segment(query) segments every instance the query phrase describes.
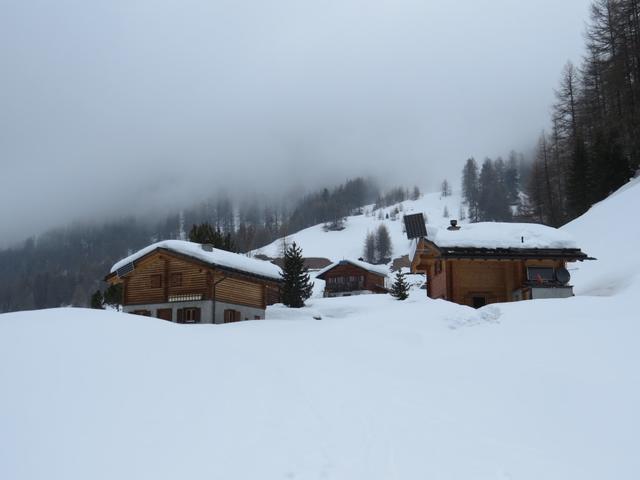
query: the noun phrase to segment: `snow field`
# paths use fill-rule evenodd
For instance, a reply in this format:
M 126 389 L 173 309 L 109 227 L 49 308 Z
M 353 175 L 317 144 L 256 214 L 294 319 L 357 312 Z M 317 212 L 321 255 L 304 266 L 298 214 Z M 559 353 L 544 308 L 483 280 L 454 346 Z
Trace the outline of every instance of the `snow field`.
M 276 306 L 268 308 L 268 320 L 221 325 L 181 325 L 119 313 L 76 308 L 0 314 L 0 478 L 15 479 L 279 479 L 500 479 L 640 479 L 640 456 L 636 455 L 640 425 L 640 364 L 638 307 L 640 254 L 633 248 L 639 235 L 632 215 L 639 202 L 640 188 L 637 181 L 565 227 L 582 249 L 600 260 L 584 263 L 572 272 L 579 297 L 490 305 L 479 310 L 427 298 L 423 290 L 414 289 L 405 303 L 384 295 L 310 299 L 308 307 L 297 310 Z M 305 255 L 318 256 L 329 245 L 336 261 L 360 249 L 371 217 L 352 217 L 344 232 L 300 233 Z M 619 265 L 624 251 L 626 267 Z M 392 231 L 394 242 L 401 237 Z

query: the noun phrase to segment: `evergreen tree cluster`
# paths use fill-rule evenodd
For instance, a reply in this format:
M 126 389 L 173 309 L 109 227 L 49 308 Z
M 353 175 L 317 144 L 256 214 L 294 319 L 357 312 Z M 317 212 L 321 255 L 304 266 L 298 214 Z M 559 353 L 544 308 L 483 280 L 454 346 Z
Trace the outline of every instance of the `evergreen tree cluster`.
M 123 288 L 122 284 L 114 284 L 108 286 L 104 292 L 99 289 L 93 293 L 90 299 L 90 307 L 93 309 L 105 309 L 106 306 L 110 306 L 111 308 L 118 309 L 123 305 Z
M 234 243 L 232 239 L 232 233 L 230 232 L 224 234 L 219 229 L 215 229 L 207 222 L 197 225 L 193 225 L 189 233 L 189 241 L 197 243 L 212 245 L 215 248 L 230 251 L 235 251 Z
M 569 62 L 563 70 L 552 111 L 550 133 L 543 132 L 540 138 L 527 187 L 532 215 L 539 221 L 557 226 L 584 213 L 594 203 L 600 201 L 629 180 L 640 165 L 640 0 L 595 0 L 591 6 L 591 14 L 586 33 L 586 55 L 578 68 Z
M 388 263 L 391 259 L 393 251 L 391 239 L 388 229 L 384 223 L 381 223 L 375 232 L 370 232 L 366 235 L 363 252 L 363 259 L 368 262 L 374 264 L 381 264 Z
M 485 159 L 480 169 L 474 158 L 469 158 L 465 164 L 462 174 L 462 191 L 463 199 L 468 209 L 468 217 L 472 222 L 487 221 L 511 221 L 513 217 L 511 206 L 517 206 L 519 202 L 519 188 L 520 176 L 517 153 L 512 152 L 507 163 L 500 156 L 495 161 L 489 158 Z
M 300 201 L 287 220 L 287 228 L 290 233 L 321 223 L 325 223 L 327 228 L 333 230 L 341 229 L 343 220 L 347 216 L 351 215 L 357 209 L 365 204 L 372 203 L 378 195 L 379 189 L 372 181 L 361 178 L 356 178 L 331 190 L 325 188 L 318 192 L 306 196 Z
M 376 199 L 374 207 L 374 210 L 376 210 L 397 204 L 406 200 L 416 200 L 420 198 L 421 192 L 418 186 L 415 186 L 411 189 L 398 186 L 391 189 L 384 193 L 379 195 Z

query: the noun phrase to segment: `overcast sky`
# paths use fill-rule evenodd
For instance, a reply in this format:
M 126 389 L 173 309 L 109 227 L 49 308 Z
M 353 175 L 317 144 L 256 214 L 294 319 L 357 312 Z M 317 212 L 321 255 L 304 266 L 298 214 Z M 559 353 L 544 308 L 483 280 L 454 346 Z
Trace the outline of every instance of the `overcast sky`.
M 549 109 L 562 67 L 569 58 L 579 63 L 589 0 L 459 0 L 455 1 L 365 0 L 270 1 L 266 0 L 0 0 L 0 246 L 45 228 L 79 218 L 100 218 L 114 212 L 169 208 L 223 187 L 234 192 L 280 191 L 341 181 L 355 175 L 374 174 L 388 181 L 434 188 L 446 176 L 457 186 L 463 161 L 471 155 L 481 158 L 529 148 L 548 121 Z

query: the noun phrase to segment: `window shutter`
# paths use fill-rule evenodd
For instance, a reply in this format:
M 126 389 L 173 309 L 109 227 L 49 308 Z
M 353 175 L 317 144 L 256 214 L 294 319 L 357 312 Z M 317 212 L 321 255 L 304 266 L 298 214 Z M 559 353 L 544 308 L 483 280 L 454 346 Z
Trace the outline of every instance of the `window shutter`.
M 234 321 L 239 322 L 241 319 L 241 315 L 240 311 L 234 311 L 234 317 L 235 317 Z
M 177 312 L 177 322 L 179 323 L 183 323 L 184 321 L 184 313 L 183 309 L 178 309 Z
M 196 323 L 199 323 L 201 319 L 201 309 L 199 308 L 195 308 L 195 317 L 194 319 Z

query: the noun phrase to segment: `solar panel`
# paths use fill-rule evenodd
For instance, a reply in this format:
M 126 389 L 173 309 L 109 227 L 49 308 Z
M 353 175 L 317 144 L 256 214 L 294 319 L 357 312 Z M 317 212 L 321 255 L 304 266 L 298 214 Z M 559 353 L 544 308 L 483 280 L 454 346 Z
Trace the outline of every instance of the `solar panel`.
M 116 274 L 120 277 L 121 277 L 133 271 L 134 269 L 134 265 L 132 261 L 116 270 Z
M 422 212 L 417 214 L 407 215 L 404 216 L 404 220 L 407 237 L 410 239 L 426 237 L 427 235 L 426 226 L 424 218 Z

